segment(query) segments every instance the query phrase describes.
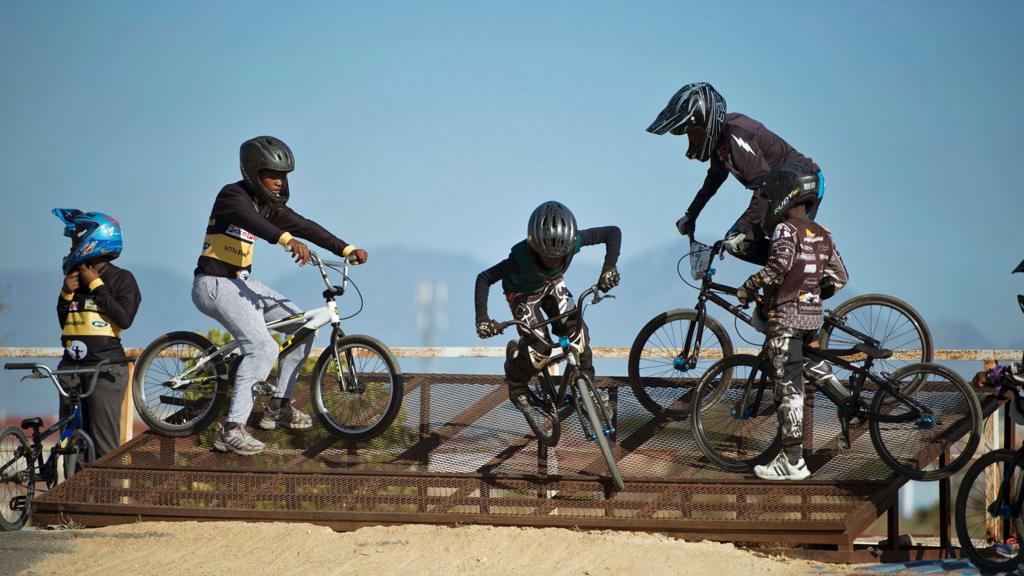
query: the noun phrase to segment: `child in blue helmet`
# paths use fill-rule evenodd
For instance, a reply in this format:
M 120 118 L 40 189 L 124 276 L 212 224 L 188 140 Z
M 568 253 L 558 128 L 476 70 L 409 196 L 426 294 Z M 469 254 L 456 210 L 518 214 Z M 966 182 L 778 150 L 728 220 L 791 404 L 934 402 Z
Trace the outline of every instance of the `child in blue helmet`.
M 125 356 L 121 341 L 121 332 L 130 327 L 141 303 L 141 294 L 133 274 L 109 262 L 121 254 L 123 247 L 122 231 L 119 222 L 106 214 L 69 209 L 53 209 L 53 213 L 65 224 L 64 235 L 71 238 L 71 248 L 62 265 L 64 280 L 57 303 L 57 316 L 62 329 L 61 342 L 65 352 L 58 368 L 70 368 L 93 365 L 104 359 L 120 358 Z M 82 401 L 84 427 L 94 440 L 97 458 L 118 447 L 122 401 L 129 382 L 128 367 L 123 364 L 116 364 L 99 376 L 93 393 Z M 62 387 L 86 386 L 91 375 L 62 376 Z M 61 397 L 61 416 L 67 415 L 71 407 L 65 398 Z

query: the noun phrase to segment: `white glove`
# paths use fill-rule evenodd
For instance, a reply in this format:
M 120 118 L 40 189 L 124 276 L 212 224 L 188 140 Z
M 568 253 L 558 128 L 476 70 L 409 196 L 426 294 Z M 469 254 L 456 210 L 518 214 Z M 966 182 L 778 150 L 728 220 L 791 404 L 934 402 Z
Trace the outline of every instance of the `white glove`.
M 742 253 L 745 249 L 748 243 L 745 241 L 746 237 L 745 233 L 733 233 L 726 237 L 723 243 L 724 246 L 731 254 Z

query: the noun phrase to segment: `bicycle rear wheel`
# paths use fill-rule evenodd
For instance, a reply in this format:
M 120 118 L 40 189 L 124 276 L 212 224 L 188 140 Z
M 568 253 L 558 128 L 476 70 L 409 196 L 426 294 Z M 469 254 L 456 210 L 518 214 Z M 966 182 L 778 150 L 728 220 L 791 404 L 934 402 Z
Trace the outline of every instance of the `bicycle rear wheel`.
M 961 481 L 955 504 L 955 525 L 960 547 L 977 567 L 988 572 L 1010 572 L 1024 561 L 1024 549 L 1019 545 L 1024 536 L 1024 522 L 1020 515 L 1012 516 L 1011 507 L 1018 502 L 1024 479 L 1024 463 L 1019 462 L 1014 466 L 1016 452 L 1012 450 L 997 450 L 983 455 L 967 470 Z M 1003 506 L 991 509 L 1004 482 L 1009 482 Z
M 712 317 L 705 315 L 705 326 L 698 356 L 691 354 L 689 359 L 680 357 L 688 341 L 692 349 L 696 334 L 698 311 L 691 309 L 677 309 L 657 315 L 645 325 L 638 334 L 631 348 L 628 364 L 629 383 L 638 401 L 653 415 L 681 421 L 688 415 L 692 393 L 701 377 L 715 361 L 733 354 L 732 343 L 726 330 Z
M 726 358 L 713 365 L 702 377 L 690 406 L 690 419 L 697 446 L 708 460 L 727 471 L 736 472 L 750 472 L 755 465 L 766 463 L 780 451 L 781 443 L 773 386 L 767 377 L 768 364 L 757 356 L 741 354 Z
M 528 388 L 528 406 L 524 409 L 520 407 L 529 426 L 537 438 L 538 443 L 551 447 L 557 446 L 560 438 L 561 424 L 557 408 L 554 404 L 553 394 L 542 380 L 543 374 L 537 376 L 538 383 Z
M 341 364 L 335 360 L 335 354 L 330 347 L 324 350 L 315 366 L 312 386 L 313 406 L 322 425 L 335 436 L 349 440 L 367 440 L 385 431 L 398 414 L 404 391 L 404 383 L 397 362 L 388 348 L 378 340 L 364 335 L 350 335 L 338 339 L 333 345 Z
M 90 463 L 95 459 L 95 446 L 93 441 L 87 433 L 80 429 L 73 432 L 67 443 L 64 447 L 63 462 L 63 471 L 65 480 L 81 471 Z
M 210 359 L 204 355 L 214 346 L 204 337 L 195 333 L 181 331 L 162 335 L 149 344 L 138 359 L 133 380 L 133 400 L 139 415 L 149 427 L 166 436 L 187 436 L 204 429 L 223 409 L 227 399 L 226 388 L 227 369 L 221 358 Z M 193 370 L 200 361 L 207 362 L 197 369 Z
M 830 317 L 842 319 L 839 326 L 826 322 L 821 330 L 820 341 L 822 348 L 849 349 L 863 340 L 843 331 L 842 326 L 847 326 L 878 341 L 881 348 L 893 350 L 893 358 L 874 361 L 873 365 L 877 370 L 891 373 L 910 364 L 933 361 L 934 350 L 930 331 L 925 321 L 913 307 L 898 298 L 882 294 L 866 294 L 851 298 L 839 304 L 831 313 Z M 842 381 L 848 381 L 850 372 L 835 365 L 835 375 Z M 908 394 L 912 394 L 925 380 L 906 382 Z
M 0 433 L 0 531 L 15 531 L 21 529 L 27 521 L 31 512 L 31 504 L 34 492 L 34 471 L 31 448 L 23 432 L 15 426 L 7 426 Z
M 624 487 L 624 482 L 610 445 L 608 437 L 605 433 L 605 429 L 611 430 L 610 422 L 604 412 L 599 406 L 599 392 L 596 386 L 590 378 L 584 374 L 579 374 L 576 379 L 576 392 L 582 402 L 583 411 L 594 434 L 600 450 L 606 462 L 609 473 L 617 490 L 622 491 Z
M 871 418 L 869 428 L 872 441 L 881 459 L 896 472 L 915 480 L 937 480 L 948 477 L 968 463 L 980 443 L 982 418 L 980 404 L 973 390 L 960 376 L 941 365 L 921 363 L 904 367 L 891 375 L 890 380 L 901 390 L 905 390 L 907 381 L 921 381 L 912 399 L 930 412 L 902 422 L 882 422 Z M 910 416 L 915 409 L 883 388 L 879 390 L 871 403 L 871 412 L 891 417 Z M 950 450 L 950 460 L 944 463 L 938 458 L 945 448 Z

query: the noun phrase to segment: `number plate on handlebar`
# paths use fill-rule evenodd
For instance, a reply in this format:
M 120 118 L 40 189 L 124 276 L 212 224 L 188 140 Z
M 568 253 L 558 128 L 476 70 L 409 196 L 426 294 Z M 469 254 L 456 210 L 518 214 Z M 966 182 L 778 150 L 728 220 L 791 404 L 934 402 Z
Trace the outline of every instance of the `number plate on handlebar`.
M 711 260 L 711 246 L 699 242 L 695 240 L 691 240 L 690 244 L 691 254 L 690 252 L 691 274 L 695 282 L 704 278 L 710 268 Z

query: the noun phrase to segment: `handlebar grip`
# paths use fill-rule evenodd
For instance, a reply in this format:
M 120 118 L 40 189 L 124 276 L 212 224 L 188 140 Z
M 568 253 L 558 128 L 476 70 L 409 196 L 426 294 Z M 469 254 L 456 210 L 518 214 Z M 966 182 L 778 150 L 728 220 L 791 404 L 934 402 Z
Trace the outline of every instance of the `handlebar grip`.
M 22 363 L 5 363 L 4 368 L 8 370 L 12 370 L 35 369 L 38 364 L 32 363 Z

